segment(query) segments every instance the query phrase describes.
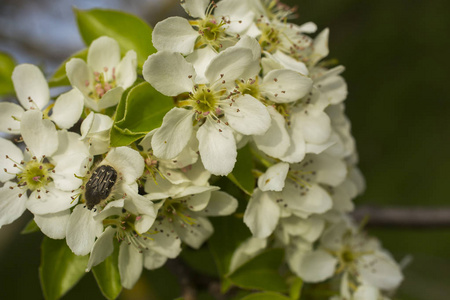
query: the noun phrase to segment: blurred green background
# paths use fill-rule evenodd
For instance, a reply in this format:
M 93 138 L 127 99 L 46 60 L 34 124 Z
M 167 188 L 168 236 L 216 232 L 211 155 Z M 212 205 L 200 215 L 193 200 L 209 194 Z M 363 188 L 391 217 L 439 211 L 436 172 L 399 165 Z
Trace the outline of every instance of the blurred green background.
M 351 120 L 360 156 L 360 167 L 367 180 L 367 190 L 363 196 L 357 199 L 357 204 L 398 205 L 409 206 L 450 206 L 449 188 L 450 152 L 450 107 L 449 103 L 450 63 L 448 55 L 450 47 L 450 0 L 371 0 L 302 0 L 285 2 L 299 7 L 300 22 L 315 21 L 321 29 L 330 27 L 330 58 L 335 58 L 346 67 L 345 77 L 349 87 L 349 96 L 346 102 L 348 115 Z M 404 271 L 406 279 L 399 290 L 397 299 L 408 300 L 450 300 L 450 229 L 414 230 L 386 229 L 369 230 L 371 234 L 378 236 L 398 261 L 410 254 L 414 260 Z M 0 233 L 0 284 L 2 299 L 42 299 L 38 276 L 40 234 L 21 236 L 16 233 L 24 225 L 22 221 L 5 227 Z M 64 299 L 101 299 L 92 275 L 88 274 Z M 151 277 L 156 285 L 166 285 L 170 276 L 163 271 Z M 142 299 L 137 296 L 124 296 L 130 299 Z M 153 26 L 156 19 L 148 20 Z M 144 289 L 138 284 L 137 291 Z

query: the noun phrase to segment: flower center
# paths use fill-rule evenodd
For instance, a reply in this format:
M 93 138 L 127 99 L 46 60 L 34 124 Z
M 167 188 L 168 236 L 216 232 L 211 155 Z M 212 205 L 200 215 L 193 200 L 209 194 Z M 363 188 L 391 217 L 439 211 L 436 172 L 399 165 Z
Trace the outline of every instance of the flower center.
M 99 72 L 94 72 L 94 74 L 93 91 L 88 95 L 96 100 L 97 100 L 101 99 L 104 95 L 107 92 L 112 89 L 116 87 L 117 85 L 116 81 L 115 68 L 112 68 L 111 72 L 108 72 L 109 70 L 106 66 L 101 73 Z M 85 86 L 89 86 L 90 83 L 87 81 Z
M 280 43 L 279 36 L 280 32 L 269 24 L 270 23 L 259 22 L 261 23 L 257 23 L 257 25 L 261 31 L 261 35 L 259 39 L 259 43 L 263 49 L 267 51 L 272 53 L 276 51 L 279 43 Z
M 196 48 L 200 48 L 204 45 L 209 45 L 218 50 L 221 46 L 221 41 L 226 37 L 225 28 L 226 22 L 223 20 L 217 21 L 212 15 L 208 15 L 205 19 L 191 21 L 192 25 L 198 28 L 198 31 L 201 36 L 200 40 L 196 43 Z
M 258 83 L 258 77 L 255 79 L 250 79 L 246 81 L 248 82 L 242 81 L 237 81 L 238 88 L 239 92 L 243 95 L 247 94 L 252 96 L 257 99 L 261 99 L 261 95 L 260 90 Z
M 215 113 L 217 105 L 220 99 L 220 92 L 216 92 L 204 85 L 200 85 L 195 91 L 191 98 L 194 102 L 193 107 L 196 112 L 201 114 L 206 115 L 210 113 Z
M 175 200 L 170 199 L 166 199 L 164 204 L 160 212 L 163 218 L 167 218 L 168 222 L 173 222 L 175 218 L 179 222 L 183 224 L 184 226 L 196 224 L 196 220 L 189 215 L 188 212 L 189 211 L 186 206 L 186 200 L 179 199 Z
M 19 185 L 27 186 L 29 190 L 33 191 L 44 187 L 52 179 L 48 176 L 53 166 L 52 164 L 39 162 L 36 160 L 31 160 L 26 163 L 22 170 L 22 172 L 17 174 L 17 178 L 19 179 Z

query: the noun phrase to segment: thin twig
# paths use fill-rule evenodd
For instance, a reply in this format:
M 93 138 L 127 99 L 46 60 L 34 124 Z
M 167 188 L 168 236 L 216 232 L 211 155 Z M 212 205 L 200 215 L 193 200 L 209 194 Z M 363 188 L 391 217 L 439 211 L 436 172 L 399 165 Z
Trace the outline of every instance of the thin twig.
M 359 206 L 352 214 L 357 221 L 361 221 L 368 217 L 367 226 L 372 227 L 406 228 L 424 229 L 437 228 L 450 228 L 450 208 L 409 207 L 387 207 L 365 206 Z

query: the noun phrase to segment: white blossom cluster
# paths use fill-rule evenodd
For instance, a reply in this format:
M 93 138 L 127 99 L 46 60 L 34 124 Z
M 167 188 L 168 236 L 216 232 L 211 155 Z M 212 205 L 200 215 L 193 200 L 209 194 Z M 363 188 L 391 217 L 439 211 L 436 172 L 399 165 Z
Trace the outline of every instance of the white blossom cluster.
M 357 167 L 357 156 L 343 102 L 347 95 L 347 85 L 341 76 L 344 66 L 330 67 L 325 59 L 328 55 L 328 28 L 310 38 L 317 29 L 315 24 L 307 23 L 300 26 L 287 22 L 293 12 L 276 0 L 221 0 L 216 4 L 207 0 L 182 0 L 181 5 L 192 18 L 171 17 L 160 22 L 154 28 L 152 42 L 158 53 L 150 55 L 143 66 L 142 77 L 159 92 L 175 99 L 176 106 L 164 116 L 161 127 L 149 132 L 138 144 L 115 148 L 110 146 L 109 133 L 114 122 L 104 111 L 108 108 L 115 107 L 126 89 L 137 80 L 137 54 L 132 50 L 121 57 L 119 45 L 113 38 L 100 37 L 90 45 L 86 61 L 75 57 L 66 64 L 67 77 L 73 89 L 50 102 L 48 83 L 37 66 L 26 64 L 17 66 L 12 77 L 18 100 L 22 106 L 10 103 L 0 103 L 0 131 L 21 135 L 22 148 L 5 139 L 0 139 L 0 179 L 4 184 L 0 192 L 0 226 L 13 222 L 28 208 L 42 232 L 53 239 L 66 239 L 68 247 L 77 255 L 90 255 L 87 271 L 113 253 L 115 239 L 120 242 L 119 269 L 123 286 L 130 289 L 140 276 L 143 267 L 154 270 L 180 254 L 182 243 L 198 250 L 213 233 L 213 227 L 207 217 L 232 215 L 238 207 L 238 200 L 210 183 L 211 175 L 224 176 L 232 172 L 236 163 L 238 149 L 250 145 L 256 163 L 257 186 L 246 205 L 243 221 L 253 234 L 234 252 L 230 269 L 235 269 L 268 247 L 285 248 L 288 269 L 308 283 L 321 282 L 332 278 L 340 282 L 340 296 L 331 299 L 377 300 L 387 299 L 384 294 L 396 288 L 403 278 L 399 266 L 376 240 L 365 235 L 346 215 L 354 208 L 352 200 L 364 190 L 364 181 Z

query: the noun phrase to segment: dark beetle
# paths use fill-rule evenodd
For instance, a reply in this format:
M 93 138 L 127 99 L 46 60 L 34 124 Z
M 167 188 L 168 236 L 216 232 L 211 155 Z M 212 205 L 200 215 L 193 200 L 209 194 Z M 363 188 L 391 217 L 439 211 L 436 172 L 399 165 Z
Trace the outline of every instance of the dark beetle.
M 108 165 L 102 165 L 95 169 L 85 186 L 85 194 L 86 206 L 90 211 L 94 206 L 98 204 L 103 200 L 107 199 L 110 194 L 113 187 L 116 182 L 117 178 L 117 172 L 112 166 Z

